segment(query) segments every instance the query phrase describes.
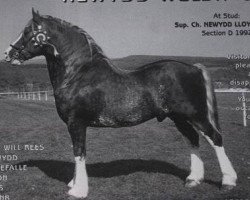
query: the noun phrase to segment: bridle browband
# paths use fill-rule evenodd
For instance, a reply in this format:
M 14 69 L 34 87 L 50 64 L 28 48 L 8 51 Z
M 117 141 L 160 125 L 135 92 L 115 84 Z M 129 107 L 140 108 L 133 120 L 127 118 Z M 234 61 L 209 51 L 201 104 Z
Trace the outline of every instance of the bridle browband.
M 40 46 L 41 47 L 45 45 L 47 45 L 52 46 L 54 50 L 54 54 L 55 56 L 59 55 L 58 51 L 57 51 L 55 46 L 47 41 L 51 38 L 47 35 L 47 31 L 43 29 L 42 25 L 38 25 L 38 30 L 35 30 L 33 21 L 32 24 L 32 36 L 31 36 L 26 44 L 31 40 L 34 42 L 34 46 L 36 47 Z M 17 51 L 13 54 L 13 58 L 15 59 L 16 58 L 17 60 L 20 56 L 21 55 L 24 59 L 26 58 L 25 53 L 25 52 L 29 52 L 27 53 L 32 54 L 32 52 L 25 50 L 25 46 L 23 45 L 20 47 L 18 47 L 12 44 L 9 45 Z

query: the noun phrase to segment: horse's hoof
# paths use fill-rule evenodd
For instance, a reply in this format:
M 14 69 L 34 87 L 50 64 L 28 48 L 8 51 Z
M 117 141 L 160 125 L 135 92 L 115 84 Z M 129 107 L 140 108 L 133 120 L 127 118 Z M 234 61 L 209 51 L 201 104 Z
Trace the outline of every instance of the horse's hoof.
M 221 188 L 222 191 L 228 191 L 232 190 L 235 186 L 236 185 L 222 185 Z
M 197 180 L 193 180 L 187 179 L 185 183 L 185 187 L 190 188 L 196 187 L 196 186 L 200 185 L 201 181 Z
M 73 188 L 68 191 L 68 195 L 78 198 L 86 198 L 88 193 L 87 191 L 81 188 Z

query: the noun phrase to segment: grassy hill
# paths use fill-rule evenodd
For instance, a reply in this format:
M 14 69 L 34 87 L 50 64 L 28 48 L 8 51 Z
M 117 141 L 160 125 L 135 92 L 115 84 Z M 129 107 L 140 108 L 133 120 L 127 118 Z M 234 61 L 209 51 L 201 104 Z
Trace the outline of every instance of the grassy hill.
M 226 58 L 216 57 L 218 58 L 210 57 L 196 57 L 176 56 L 159 56 L 139 55 L 134 55 L 132 56 L 125 57 L 123 58 L 113 59 L 114 63 L 121 67 L 130 68 L 136 67 L 139 66 L 152 62 L 164 59 L 168 59 L 180 61 L 185 62 L 190 64 L 201 63 L 205 64 L 206 66 L 210 68 L 213 67 L 228 67 L 228 66 L 233 64 L 234 63 Z
M 207 66 L 212 75 L 214 82 L 221 82 L 220 87 L 229 87 L 229 82 L 234 79 L 241 80 L 249 80 L 248 74 L 250 70 L 242 69 L 235 70 L 235 64 L 240 61 L 230 60 L 226 58 L 200 57 L 185 57 L 163 56 L 159 56 L 135 55 L 122 58 L 114 59 L 112 60 L 114 64 L 121 68 L 128 69 L 136 68 L 142 65 L 152 62 L 164 59 L 171 59 L 180 61 L 185 62 L 191 64 L 197 63 L 201 63 Z M 4 62 L 0 62 L 0 91 L 17 91 L 21 89 L 27 90 L 30 85 L 33 85 L 33 90 L 41 90 L 51 88 L 50 82 L 47 69 L 46 64 L 44 59 L 40 59 L 28 61 L 25 65 L 19 66 L 13 66 L 8 63 Z

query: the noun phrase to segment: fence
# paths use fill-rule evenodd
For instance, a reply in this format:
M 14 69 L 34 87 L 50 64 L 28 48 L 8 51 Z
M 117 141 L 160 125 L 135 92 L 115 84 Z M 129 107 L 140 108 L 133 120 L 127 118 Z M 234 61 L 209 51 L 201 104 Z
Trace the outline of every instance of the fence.
M 52 90 L 50 91 L 40 91 L 24 92 L 12 92 L 0 93 L 0 97 L 9 98 L 16 98 L 22 100 L 32 100 L 45 101 L 54 100 L 53 92 Z
M 250 94 L 250 90 L 244 89 L 216 89 L 215 92 L 218 93 L 233 93 L 241 95 L 240 99 L 241 99 L 240 101 L 242 102 L 242 106 L 240 107 L 238 106 L 234 109 L 237 111 L 238 111 L 242 110 L 243 126 L 246 127 L 247 125 L 247 120 L 250 120 L 250 115 L 247 114 L 247 111 L 250 110 L 250 106 L 247 106 L 247 102 L 250 101 L 250 99 L 247 99 L 246 94 Z M 239 95 L 238 98 L 239 100 Z

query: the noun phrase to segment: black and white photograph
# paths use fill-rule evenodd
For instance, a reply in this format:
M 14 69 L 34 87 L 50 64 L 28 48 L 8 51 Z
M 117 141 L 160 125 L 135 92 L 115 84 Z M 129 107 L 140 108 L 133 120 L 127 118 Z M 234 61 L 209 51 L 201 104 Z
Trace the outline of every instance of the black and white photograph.
M 0 0 L 0 176 L 0 200 L 76 200 L 80 199 L 93 200 L 250 200 L 250 12 L 250 1 L 246 0 L 58 0 Z

